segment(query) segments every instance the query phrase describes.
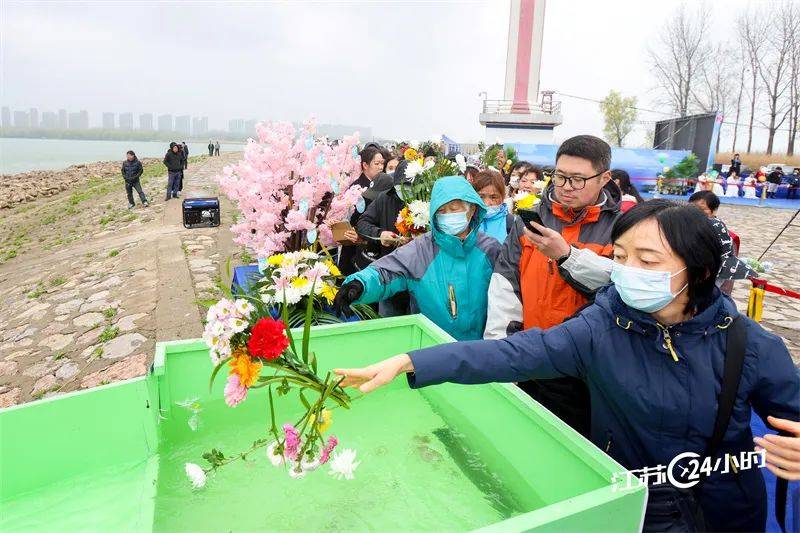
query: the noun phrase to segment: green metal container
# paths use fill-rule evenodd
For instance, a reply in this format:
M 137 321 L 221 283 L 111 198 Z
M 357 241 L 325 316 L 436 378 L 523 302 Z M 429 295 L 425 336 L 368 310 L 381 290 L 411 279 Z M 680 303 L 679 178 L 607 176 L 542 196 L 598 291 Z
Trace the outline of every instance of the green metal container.
M 354 401 L 352 410 L 336 409 L 332 429 L 344 447 L 356 448 L 361 463 L 352 481 L 337 481 L 320 470 L 294 481 L 257 451 L 248 462 L 239 461 L 219 471 L 202 490 L 192 490 L 182 470 L 185 461 L 203 464 L 201 453 L 214 446 L 228 453 L 243 449 L 262 434 L 268 418 L 264 390 L 255 391 L 234 410 L 221 403 L 224 375 L 209 393 L 208 383 L 211 367 L 206 346 L 198 340 L 158 343 L 153 367 L 147 376 L 0 410 L 0 531 L 155 531 L 394 530 L 581 531 L 639 531 L 647 498 L 645 486 L 614 491 L 611 477 L 626 470 L 512 385 L 496 384 L 476 386 L 443 385 L 412 392 L 401 379 L 371 395 Z M 336 367 L 362 366 L 394 354 L 453 340 L 420 315 L 313 328 L 311 343 L 323 371 Z M 296 419 L 292 397 L 277 399 L 281 422 Z

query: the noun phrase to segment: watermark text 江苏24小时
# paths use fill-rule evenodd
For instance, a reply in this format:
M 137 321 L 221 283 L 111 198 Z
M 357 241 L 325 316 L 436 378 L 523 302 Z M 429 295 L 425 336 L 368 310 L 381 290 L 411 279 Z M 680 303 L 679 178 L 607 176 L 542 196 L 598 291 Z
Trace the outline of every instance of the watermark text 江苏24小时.
M 614 473 L 611 478 L 613 492 L 636 488 L 642 484 L 652 486 L 667 483 L 682 489 L 690 488 L 698 484 L 703 476 L 709 477 L 714 471 L 723 474 L 756 468 L 761 468 L 765 466 L 766 450 L 759 451 L 743 451 L 736 455 L 726 454 L 715 459 L 709 457 L 703 458 L 698 454 L 693 452 L 684 452 L 675 457 L 667 466 L 661 465 Z

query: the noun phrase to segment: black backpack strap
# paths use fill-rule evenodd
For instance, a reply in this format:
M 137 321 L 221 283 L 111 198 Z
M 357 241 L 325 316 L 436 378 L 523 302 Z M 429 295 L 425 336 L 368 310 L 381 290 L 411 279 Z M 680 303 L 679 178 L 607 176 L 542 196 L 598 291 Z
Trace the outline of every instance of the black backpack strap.
M 786 512 L 788 488 L 788 480 L 776 477 L 775 502 L 775 513 L 776 519 L 783 532 L 786 533 Z
M 707 446 L 706 457 L 713 457 L 717 454 L 729 424 L 741 378 L 746 346 L 746 324 L 740 315 L 734 318 L 727 331 L 726 354 L 720 393 L 718 399 L 718 407 L 712 435 Z

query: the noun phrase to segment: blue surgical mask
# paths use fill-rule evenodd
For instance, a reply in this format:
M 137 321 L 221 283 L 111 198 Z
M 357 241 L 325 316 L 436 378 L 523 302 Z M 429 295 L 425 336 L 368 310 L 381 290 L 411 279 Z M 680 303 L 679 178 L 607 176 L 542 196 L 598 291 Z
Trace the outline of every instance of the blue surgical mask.
M 441 213 L 436 214 L 436 223 L 439 230 L 450 235 L 458 235 L 466 229 L 469 223 L 466 210 L 465 212 Z
M 487 206 L 486 211 L 486 215 L 487 217 L 491 217 L 498 214 L 506 208 L 505 204 L 501 204 L 494 206 Z
M 661 310 L 674 300 L 689 285 L 687 284 L 674 295 L 671 291 L 671 279 L 687 268 L 684 268 L 674 273 L 644 269 L 626 266 L 618 263 L 614 263 L 611 274 L 611 280 L 615 285 L 617 291 L 624 303 L 633 308 L 644 312 L 651 313 Z

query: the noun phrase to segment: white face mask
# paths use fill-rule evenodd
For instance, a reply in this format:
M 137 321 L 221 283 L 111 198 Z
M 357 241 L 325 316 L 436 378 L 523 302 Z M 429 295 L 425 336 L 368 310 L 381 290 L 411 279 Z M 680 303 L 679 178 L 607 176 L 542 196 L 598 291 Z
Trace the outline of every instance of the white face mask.
M 688 282 L 675 295 L 671 291 L 671 279 L 686 269 L 685 267 L 674 273 L 650 270 L 626 266 L 615 262 L 612 267 L 611 279 L 624 303 L 633 308 L 644 312 L 651 313 L 661 310 L 674 300 L 679 294 L 688 287 Z

